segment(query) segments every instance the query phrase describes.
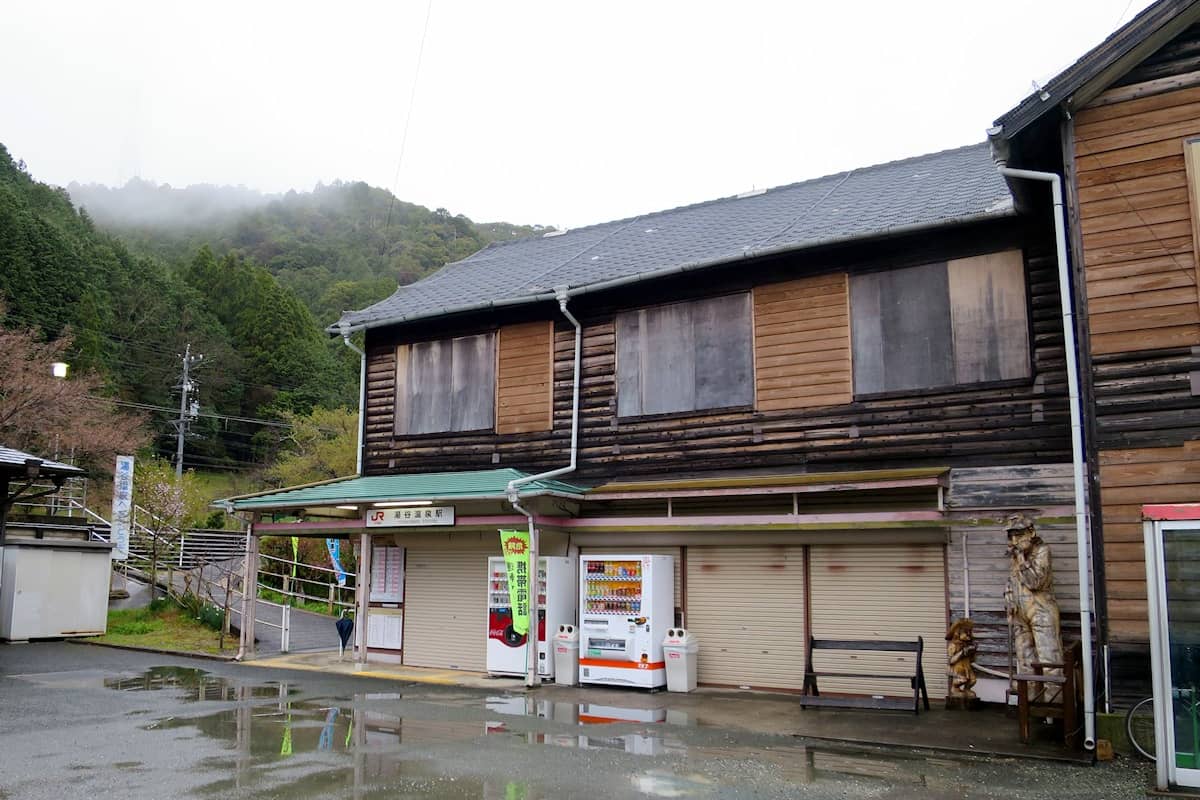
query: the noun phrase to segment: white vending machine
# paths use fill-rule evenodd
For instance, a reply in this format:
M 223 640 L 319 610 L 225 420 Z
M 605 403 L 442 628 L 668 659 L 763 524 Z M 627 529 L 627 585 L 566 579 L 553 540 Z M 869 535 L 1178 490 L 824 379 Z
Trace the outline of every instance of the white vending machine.
M 660 555 L 589 555 L 580 557 L 580 683 L 622 685 L 649 688 L 664 686 L 666 682 L 662 643 L 666 630 L 674 624 L 673 557 Z
M 556 632 L 561 624 L 574 624 L 576 612 L 575 578 L 576 562 L 574 558 L 562 557 L 541 557 L 539 561 L 537 585 L 538 597 L 538 617 L 536 624 L 538 639 L 538 673 L 544 678 L 552 678 L 554 673 L 552 643 L 547 636 L 547 631 Z M 486 665 L 489 674 L 522 676 L 526 674 L 526 636 L 517 634 L 512 627 L 512 611 L 505 560 L 502 556 L 488 558 L 488 607 Z

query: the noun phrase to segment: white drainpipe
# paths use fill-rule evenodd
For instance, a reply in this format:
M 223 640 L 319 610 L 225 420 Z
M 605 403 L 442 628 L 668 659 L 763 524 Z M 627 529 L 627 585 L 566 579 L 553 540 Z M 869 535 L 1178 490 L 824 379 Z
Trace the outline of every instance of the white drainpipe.
M 1009 168 L 999 159 L 997 165 L 1000 173 L 1008 178 L 1042 181 L 1050 184 L 1052 196 L 1068 385 L 1071 427 L 1076 535 L 1081 627 L 1084 709 L 1084 746 L 1091 751 L 1095 746 L 1095 721 L 1090 578 L 1090 544 L 1084 490 L 1084 461 L 1081 411 L 1075 335 L 1067 256 L 1063 197 L 1060 177 L 1056 173 Z
M 364 417 L 366 386 L 366 356 L 364 351 L 356 346 L 350 339 L 350 327 L 345 324 L 340 324 L 339 328 L 345 345 L 360 355 L 360 372 L 358 422 L 358 436 L 356 454 L 356 474 L 362 476 L 364 434 L 365 422 Z
M 570 297 L 566 286 L 554 288 L 561 312 L 575 328 L 572 416 L 570 460 L 567 466 L 509 481 L 506 490 L 507 498 L 513 508 L 527 517 L 530 540 L 529 556 L 530 594 L 530 622 L 526 642 L 527 668 L 526 685 L 533 688 L 539 684 L 538 663 L 538 574 L 539 542 L 533 514 L 519 504 L 519 487 L 534 481 L 557 477 L 576 470 L 578 445 L 582 332 L 581 324 L 570 312 L 566 306 Z

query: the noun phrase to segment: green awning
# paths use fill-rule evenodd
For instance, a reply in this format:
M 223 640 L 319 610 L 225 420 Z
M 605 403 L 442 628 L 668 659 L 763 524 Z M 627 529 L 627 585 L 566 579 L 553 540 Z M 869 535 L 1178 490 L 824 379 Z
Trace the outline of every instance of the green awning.
M 230 498 L 213 504 L 243 510 L 288 509 L 357 504 L 385 501 L 424 501 L 486 499 L 505 499 L 507 487 L 510 481 L 528 477 L 527 473 L 509 468 L 481 471 L 417 474 L 387 475 L 348 478 L 261 494 Z M 526 497 L 550 494 L 572 498 L 581 498 L 586 489 L 556 480 L 537 480 L 519 486 L 520 497 Z

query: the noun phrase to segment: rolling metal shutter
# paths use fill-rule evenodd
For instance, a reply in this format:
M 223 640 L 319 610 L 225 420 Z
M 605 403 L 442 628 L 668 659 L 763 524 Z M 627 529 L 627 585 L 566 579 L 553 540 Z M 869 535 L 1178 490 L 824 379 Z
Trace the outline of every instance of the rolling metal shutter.
M 856 639 L 915 640 L 918 635 L 924 638 L 923 672 L 931 700 L 946 696 L 945 630 L 947 625 L 945 568 L 943 545 L 815 545 L 811 547 L 811 594 L 812 636 L 819 639 Z M 814 657 L 814 668 L 819 671 L 911 674 L 913 654 L 817 651 Z M 903 680 L 819 679 L 819 690 L 831 693 L 909 695 L 911 691 Z
M 407 552 L 403 647 L 403 662 L 407 665 L 481 671 L 486 670 L 487 590 L 487 558 L 492 552 L 483 550 L 434 551 L 409 548 Z
M 698 679 L 700 683 L 777 688 L 802 688 L 804 668 L 804 575 L 803 546 L 768 546 L 756 547 L 688 546 L 687 551 L 687 627 L 699 641 Z

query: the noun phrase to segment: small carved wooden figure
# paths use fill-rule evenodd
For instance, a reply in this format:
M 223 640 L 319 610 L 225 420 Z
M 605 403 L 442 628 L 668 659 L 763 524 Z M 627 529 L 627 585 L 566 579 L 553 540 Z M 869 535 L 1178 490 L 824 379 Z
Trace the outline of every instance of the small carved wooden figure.
M 947 707 L 971 707 L 977 702 L 973 688 L 977 679 L 973 662 L 976 654 L 976 645 L 973 634 L 973 620 L 963 617 L 952 624 L 945 638 L 947 642 L 948 672 L 951 677 L 951 695 L 947 700 Z

